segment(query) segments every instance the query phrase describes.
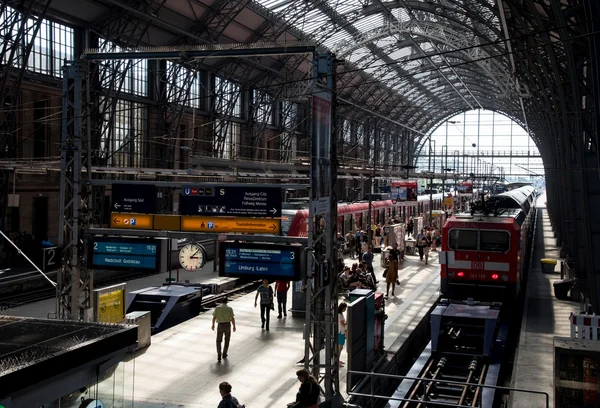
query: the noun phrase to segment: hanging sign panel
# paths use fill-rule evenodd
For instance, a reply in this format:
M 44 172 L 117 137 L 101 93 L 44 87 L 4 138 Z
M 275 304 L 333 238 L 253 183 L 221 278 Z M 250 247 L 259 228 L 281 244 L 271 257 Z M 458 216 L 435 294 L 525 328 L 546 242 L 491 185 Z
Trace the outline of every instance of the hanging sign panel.
M 295 281 L 301 279 L 301 266 L 300 262 L 303 249 L 300 245 L 285 245 L 261 243 L 233 242 L 228 241 L 220 243 L 219 248 L 220 264 L 219 276 L 226 277 L 244 277 L 261 279 L 263 278 L 289 280 Z
M 413 180 L 397 180 L 392 182 L 390 189 L 391 197 L 392 201 L 417 201 L 417 189 L 418 185 L 417 181 Z
M 181 216 L 181 231 L 205 232 L 220 233 L 244 233 L 267 234 L 280 234 L 281 228 L 281 219 L 268 219 L 232 218 L 224 218 L 208 216 Z
M 151 185 L 125 184 L 113 184 L 112 189 L 112 210 L 118 212 L 129 212 L 147 214 L 155 212 L 156 187 Z
M 133 269 L 154 270 L 159 270 L 158 241 L 145 239 L 135 240 L 104 238 L 94 238 L 89 239 L 89 247 L 88 251 L 89 267 L 93 269 L 106 269 L 129 270 Z
M 181 215 L 201 215 L 247 217 L 281 217 L 281 188 L 275 187 L 226 186 L 200 187 L 187 186 L 182 189 L 179 206 Z

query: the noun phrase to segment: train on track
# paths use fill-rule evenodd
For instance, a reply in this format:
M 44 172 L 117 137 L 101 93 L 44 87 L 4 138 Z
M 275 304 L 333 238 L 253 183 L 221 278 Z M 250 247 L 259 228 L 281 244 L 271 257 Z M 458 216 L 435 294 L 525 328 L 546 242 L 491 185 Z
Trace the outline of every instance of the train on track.
M 528 252 L 530 248 L 536 193 L 532 186 L 526 186 L 493 196 L 478 206 L 473 206 L 473 213 L 454 215 L 447 220 L 442 230 L 442 256 L 440 256 L 441 274 L 441 291 L 444 297 L 453 300 L 463 300 L 469 298 L 485 301 L 497 301 L 514 298 L 519 294 L 524 274 Z
M 445 194 L 439 193 L 431 195 L 419 195 L 416 201 L 410 201 L 380 200 L 371 202 L 372 214 L 372 223 L 385 225 L 386 221 L 395 217 L 405 220 L 412 216 L 418 216 L 422 214 L 424 218 L 424 225 L 428 225 L 428 219 L 431 205 L 433 210 L 441 210 Z M 366 200 L 358 202 L 338 204 L 338 232 L 343 235 L 349 232 L 354 232 L 356 228 L 367 230 L 369 204 Z M 304 204 L 298 203 L 282 210 L 282 230 L 285 235 L 304 237 L 308 237 L 308 219 L 309 215 L 308 200 Z
M 486 408 L 502 405 L 506 396 L 495 389 L 511 371 L 506 361 L 519 326 L 523 289 L 535 226 L 535 202 L 537 195 L 532 186 L 524 186 L 491 197 L 477 205 L 472 205 L 470 213 L 458 213 L 448 219 L 442 229 L 442 251 L 440 255 L 440 273 L 441 291 L 440 300 L 430 315 L 430 342 L 422 345 L 423 351 L 406 374 L 408 378 L 401 382 L 393 396 L 403 400 L 389 401 L 387 407 L 462 406 Z

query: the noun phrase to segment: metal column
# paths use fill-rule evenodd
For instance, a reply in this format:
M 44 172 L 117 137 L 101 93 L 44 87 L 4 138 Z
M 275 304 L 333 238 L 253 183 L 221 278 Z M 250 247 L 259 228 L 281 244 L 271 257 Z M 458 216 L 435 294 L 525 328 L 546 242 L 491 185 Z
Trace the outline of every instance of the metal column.
M 64 65 L 61 158 L 60 214 L 59 227 L 59 246 L 63 246 L 62 266 L 58 273 L 57 308 L 57 318 L 83 320 L 87 311 L 91 309 L 92 272 L 87 270 L 85 259 L 85 233 L 90 223 L 91 211 L 90 132 L 88 64 L 84 61 L 68 62 Z
M 337 265 L 335 251 L 337 216 L 336 184 L 337 180 L 336 170 L 337 166 L 335 136 L 335 57 L 332 53 L 314 54 L 313 63 L 312 139 L 311 168 L 311 175 L 308 246 L 309 256 L 306 287 L 306 296 L 307 320 L 305 336 L 305 365 L 324 387 L 324 393 L 326 400 L 330 401 L 339 390 L 339 371 L 337 355 Z M 324 361 L 321 352 L 324 348 Z

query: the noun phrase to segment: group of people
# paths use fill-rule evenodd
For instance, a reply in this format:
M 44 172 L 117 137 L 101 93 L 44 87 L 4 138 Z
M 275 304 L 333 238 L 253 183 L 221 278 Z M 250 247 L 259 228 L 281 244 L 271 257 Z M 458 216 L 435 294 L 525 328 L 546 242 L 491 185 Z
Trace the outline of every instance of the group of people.
M 373 276 L 369 273 L 367 267 L 365 263 L 354 263 L 352 267 L 344 266 L 341 274 L 340 275 L 340 281 L 343 287 L 348 288 L 359 288 L 364 289 L 366 288 L 374 290 L 376 289 L 376 281 L 373 280 Z
M 254 307 L 258 306 L 258 299 L 260 296 L 260 306 L 261 328 L 269 331 L 270 317 L 270 311 L 274 309 L 274 292 L 277 296 L 278 312 L 277 318 L 287 317 L 287 293 L 290 287 L 290 281 L 284 280 L 279 280 L 275 282 L 275 289 L 274 291 L 267 279 L 263 279 L 262 283 L 258 288 L 256 292 Z M 212 324 L 212 330 L 215 331 L 215 322 L 217 325 L 217 335 L 216 339 L 217 357 L 218 362 L 227 358 L 231 335 L 231 331 L 236 332 L 235 316 L 233 310 L 228 304 L 228 298 L 224 297 L 221 304 L 216 307 L 213 311 Z M 221 348 L 221 346 L 224 339 L 224 344 Z
M 260 296 L 260 305 L 261 327 L 268 331 L 270 311 L 274 309 L 274 294 L 276 294 L 278 309 L 278 318 L 287 317 L 287 293 L 290 287 L 290 281 L 276 280 L 274 290 L 267 279 L 263 279 L 262 284 L 257 288 L 254 306 L 258 306 Z M 213 310 L 212 325 L 213 332 L 217 328 L 216 346 L 217 350 L 217 360 L 227 359 L 230 342 L 231 332 L 236 332 L 236 323 L 233 308 L 229 306 L 227 297 L 224 297 L 221 303 Z M 320 389 L 318 382 L 306 369 L 300 369 L 295 373 L 301 384 L 295 402 L 287 404 L 289 408 L 317 408 Z M 341 356 L 347 334 L 347 324 L 344 314 L 347 308 L 347 304 L 343 302 L 338 306 L 338 360 L 340 367 L 344 365 Z M 245 408 L 232 394 L 232 386 L 227 382 L 223 382 L 218 385 L 222 399 L 217 408 Z
M 317 380 L 305 369 L 301 369 L 296 372 L 296 375 L 301 384 L 298 393 L 297 392 L 295 402 L 286 405 L 290 408 L 317 408 L 320 391 L 320 387 Z M 240 404 L 239 400 L 232 395 L 232 386 L 227 382 L 221 382 L 219 385 L 219 389 L 222 399 L 217 407 L 218 408 L 245 408 L 245 405 Z
M 437 247 L 441 245 L 441 236 L 440 231 L 436 228 L 431 227 L 427 228 L 423 228 L 416 238 L 416 247 L 417 247 L 420 259 L 422 261 L 424 260 L 426 265 L 428 264 L 429 252 L 432 251 L 437 251 Z

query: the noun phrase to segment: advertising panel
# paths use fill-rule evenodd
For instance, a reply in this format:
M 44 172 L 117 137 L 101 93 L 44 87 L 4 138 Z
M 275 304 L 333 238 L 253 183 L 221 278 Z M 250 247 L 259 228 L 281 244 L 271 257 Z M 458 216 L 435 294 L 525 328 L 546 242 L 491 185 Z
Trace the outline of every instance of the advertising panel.
M 265 278 L 271 280 L 278 279 L 291 280 L 293 281 L 301 278 L 301 268 L 300 261 L 302 253 L 302 248 L 301 246 L 260 243 L 226 242 L 220 243 L 219 249 L 219 276 L 226 277 L 244 277 L 260 279 Z
M 457 191 L 462 194 L 472 194 L 473 192 L 473 182 L 471 181 L 463 181 L 458 183 L 457 187 Z
M 313 95 L 312 102 L 312 139 L 311 176 L 314 181 L 313 186 L 313 197 L 317 197 L 324 198 L 328 196 L 328 185 L 326 181 L 329 179 L 331 148 L 331 124 L 332 108 L 331 95 L 325 92 L 321 92 Z
M 125 317 L 125 306 L 126 284 L 122 283 L 98 289 L 94 289 L 93 293 L 94 297 L 94 303 L 95 307 L 94 314 L 94 321 L 105 323 L 119 323 L 124 321 Z
M 417 181 L 413 180 L 398 180 L 392 182 L 390 190 L 391 194 L 391 199 L 394 201 L 417 201 Z

